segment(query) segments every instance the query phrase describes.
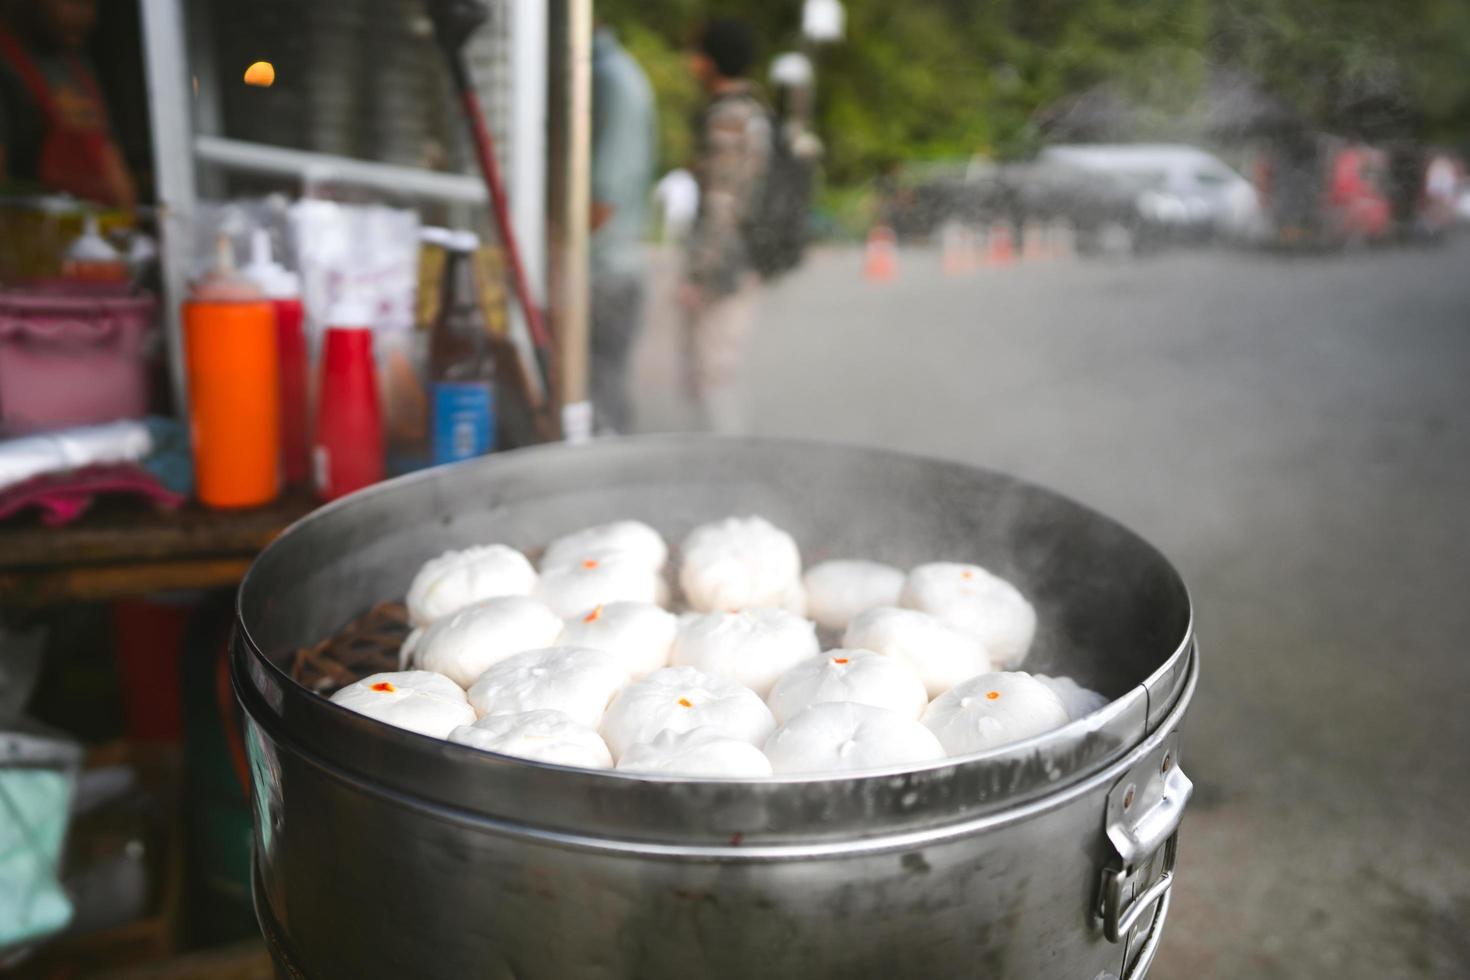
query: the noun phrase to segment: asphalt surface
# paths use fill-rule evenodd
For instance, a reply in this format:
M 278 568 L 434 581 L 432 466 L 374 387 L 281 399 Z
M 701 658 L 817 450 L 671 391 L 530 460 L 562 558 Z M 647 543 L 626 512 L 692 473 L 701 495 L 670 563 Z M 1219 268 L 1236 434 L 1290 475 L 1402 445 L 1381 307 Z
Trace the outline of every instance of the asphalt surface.
M 1179 566 L 1195 595 L 1204 674 L 1186 729 L 1184 765 L 1198 787 L 1182 832 L 1178 887 L 1153 978 L 1437 978 L 1470 976 L 1470 454 L 1470 233 L 1445 246 L 1310 257 L 1202 251 L 1137 260 L 1054 260 L 946 277 L 934 251 L 904 249 L 896 282 L 865 283 L 857 250 L 825 250 L 768 295 L 748 366 L 750 429 L 901 448 L 1000 468 L 1057 488 L 1126 522 L 1161 547 Z M 642 428 L 680 427 L 682 417 L 670 387 L 674 331 L 659 301 L 638 362 Z

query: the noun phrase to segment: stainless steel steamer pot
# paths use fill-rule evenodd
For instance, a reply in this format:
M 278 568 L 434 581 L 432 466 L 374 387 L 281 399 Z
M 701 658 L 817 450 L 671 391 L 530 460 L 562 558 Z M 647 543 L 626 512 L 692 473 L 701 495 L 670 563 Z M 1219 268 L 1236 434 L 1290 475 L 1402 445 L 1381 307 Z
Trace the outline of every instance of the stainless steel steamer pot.
M 1179 765 L 1179 728 L 1197 677 L 1190 600 L 1176 572 L 1154 548 L 1118 524 L 1054 493 L 1005 476 L 957 464 L 856 448 L 780 441 L 656 437 L 524 450 L 396 479 L 322 509 L 295 525 L 260 556 L 241 586 L 231 674 L 245 719 L 255 809 L 257 914 L 282 974 L 315 978 L 572 978 L 811 977 L 1141 978 L 1154 954 L 1167 910 L 1178 825 L 1191 788 Z M 448 548 L 495 540 L 529 548 L 588 524 L 628 517 L 649 521 L 675 542 L 696 523 L 734 513 L 759 513 L 795 533 L 808 563 L 827 557 L 872 557 L 905 566 L 936 559 L 974 560 L 1014 580 L 1036 603 L 1040 627 L 1027 670 L 1069 674 L 1115 699 L 1102 712 L 1036 739 L 924 769 L 843 779 L 675 780 L 576 770 L 504 757 L 399 730 L 342 709 L 291 681 L 282 668 L 290 651 L 323 638 L 375 602 L 401 596 L 420 563 Z

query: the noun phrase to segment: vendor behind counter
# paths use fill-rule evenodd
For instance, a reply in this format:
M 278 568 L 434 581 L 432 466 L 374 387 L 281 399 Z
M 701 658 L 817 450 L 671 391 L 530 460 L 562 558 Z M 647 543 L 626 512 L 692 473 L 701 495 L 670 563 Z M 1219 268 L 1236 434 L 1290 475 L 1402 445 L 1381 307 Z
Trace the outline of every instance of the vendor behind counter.
M 63 192 L 124 210 L 136 204 L 136 186 L 112 135 L 106 104 L 84 52 L 85 39 L 97 20 L 97 0 L 0 0 L 0 186 Z

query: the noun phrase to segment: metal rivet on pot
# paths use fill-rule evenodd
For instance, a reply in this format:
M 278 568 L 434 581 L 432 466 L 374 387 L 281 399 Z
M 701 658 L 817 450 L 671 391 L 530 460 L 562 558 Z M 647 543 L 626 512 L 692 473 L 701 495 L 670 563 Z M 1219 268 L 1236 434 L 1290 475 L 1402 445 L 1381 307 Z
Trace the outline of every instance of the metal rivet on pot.
M 1125 810 L 1129 809 L 1133 804 L 1135 797 L 1135 786 L 1132 784 L 1126 787 L 1123 797 L 1122 804 Z
M 1165 754 L 1162 761 L 1160 773 L 1167 774 L 1173 766 L 1172 752 Z

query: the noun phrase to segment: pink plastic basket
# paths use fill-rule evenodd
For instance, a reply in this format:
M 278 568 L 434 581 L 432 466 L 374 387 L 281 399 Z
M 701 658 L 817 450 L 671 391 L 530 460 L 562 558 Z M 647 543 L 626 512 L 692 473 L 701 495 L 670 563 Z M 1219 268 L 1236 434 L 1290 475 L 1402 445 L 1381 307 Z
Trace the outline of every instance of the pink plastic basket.
M 143 416 L 148 409 L 148 359 L 150 330 L 156 305 L 151 295 L 59 295 L 46 290 L 0 292 L 0 427 L 8 436 Z

